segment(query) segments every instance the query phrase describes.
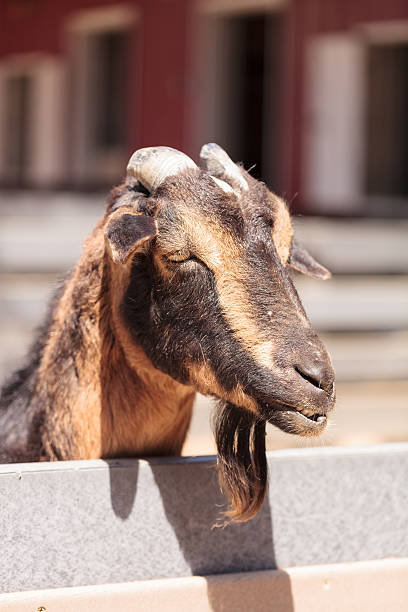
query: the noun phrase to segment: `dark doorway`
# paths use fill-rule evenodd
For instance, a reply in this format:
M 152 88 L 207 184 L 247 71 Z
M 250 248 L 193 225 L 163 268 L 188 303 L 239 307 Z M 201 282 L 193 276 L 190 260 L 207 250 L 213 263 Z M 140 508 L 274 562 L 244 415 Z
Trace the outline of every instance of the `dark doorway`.
M 408 43 L 387 45 L 374 45 L 369 48 L 368 57 L 367 127 L 366 157 L 367 161 L 366 174 L 366 188 L 368 195 L 377 196 L 390 196 L 402 198 L 407 198 L 408 192 Z
M 92 148 L 105 150 L 124 146 L 125 140 L 127 62 L 129 55 L 128 47 L 129 36 L 127 31 L 110 31 L 92 36 L 90 41 L 91 53 L 89 74 L 93 89 L 89 93 L 89 97 L 92 101 L 93 106 L 91 127 L 91 138 Z
M 246 169 L 254 167 L 251 174 L 266 181 L 276 191 L 281 185 L 280 161 L 282 114 L 282 57 L 283 17 L 281 13 L 258 13 L 254 14 L 220 18 L 218 26 L 218 41 L 216 59 L 218 74 L 216 92 L 216 137 L 218 142 L 223 145 L 234 160 L 243 162 Z

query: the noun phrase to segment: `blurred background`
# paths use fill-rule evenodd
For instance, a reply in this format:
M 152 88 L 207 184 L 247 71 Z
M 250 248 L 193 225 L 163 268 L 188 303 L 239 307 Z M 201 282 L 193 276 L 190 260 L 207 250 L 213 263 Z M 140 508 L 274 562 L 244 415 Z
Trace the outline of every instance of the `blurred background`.
M 102 214 L 109 187 L 121 181 L 129 155 L 139 147 L 165 144 L 184 151 L 196 160 L 202 143 L 216 141 L 279 194 L 287 198 L 300 237 L 314 255 L 335 274 L 333 279 L 324 283 L 297 276 L 295 281 L 310 318 L 331 352 L 337 374 L 338 404 L 331 428 L 320 440 L 303 441 L 270 428 L 268 448 L 319 444 L 345 444 L 408 440 L 408 3 L 404 0 L 143 0 L 128 2 L 93 0 L 1 0 L 0 13 L 0 380 L 22 362 L 55 281 L 79 258 L 81 242 Z M 199 397 L 184 453 L 199 454 L 214 451 L 209 424 L 210 401 Z

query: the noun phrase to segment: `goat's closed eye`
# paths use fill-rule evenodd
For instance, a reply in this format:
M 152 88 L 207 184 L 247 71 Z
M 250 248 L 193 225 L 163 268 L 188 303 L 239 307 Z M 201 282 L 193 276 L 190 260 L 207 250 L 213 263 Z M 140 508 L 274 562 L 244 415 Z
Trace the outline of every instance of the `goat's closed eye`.
M 263 216 L 262 217 L 263 221 L 265 222 L 268 227 L 273 228 L 274 226 L 275 221 L 273 217 L 265 215 Z
M 188 251 L 180 250 L 165 255 L 166 259 L 170 261 L 170 262 L 179 263 L 189 260 L 191 257 L 191 253 Z
M 266 226 L 270 228 L 274 228 L 275 219 L 269 214 L 262 213 L 257 216 L 257 218 L 262 226 Z
M 199 267 L 209 269 L 206 263 L 201 259 L 189 251 L 175 251 L 177 252 L 169 253 L 164 256 L 168 263 L 174 268 L 178 264 L 177 268 L 183 269 L 185 271 L 197 268 L 198 263 Z

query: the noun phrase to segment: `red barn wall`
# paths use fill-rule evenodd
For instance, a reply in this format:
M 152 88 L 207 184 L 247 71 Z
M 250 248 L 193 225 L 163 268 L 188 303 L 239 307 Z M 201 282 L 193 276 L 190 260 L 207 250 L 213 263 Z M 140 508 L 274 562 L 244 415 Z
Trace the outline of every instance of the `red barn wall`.
M 135 63 L 135 76 L 130 75 L 130 93 L 128 111 L 128 150 L 154 143 L 164 143 L 179 148 L 184 148 L 188 137 L 185 133 L 186 93 L 185 89 L 187 65 L 188 28 L 190 9 L 189 0 L 141 0 L 132 4 L 141 12 L 141 18 L 133 33 L 131 43 L 132 53 Z M 67 42 L 64 32 L 66 20 L 77 11 L 123 3 L 107 0 L 42 0 L 20 3 L 6 0 L 0 4 L 0 21 L 2 25 L 0 40 L 0 58 L 6 55 L 39 52 L 65 55 Z
M 139 9 L 142 16 L 132 35 L 132 54 L 135 64 L 135 75 L 131 75 L 128 111 L 128 150 L 156 143 L 191 151 L 192 136 L 188 129 L 189 105 L 187 84 L 191 78 L 189 56 L 194 16 L 192 0 L 140 0 L 127 3 Z M 304 88 L 304 58 L 308 39 L 316 34 L 351 29 L 361 23 L 388 20 L 408 19 L 408 4 L 406 0 L 292 0 L 288 6 L 287 21 L 287 54 L 285 70 L 288 74 L 288 89 L 286 94 L 285 125 L 282 150 L 285 158 L 282 167 L 284 191 L 289 199 L 301 192 L 302 158 L 302 115 Z M 76 11 L 123 3 L 107 0 L 37 0 L 20 2 L 16 0 L 4 0 L 0 4 L 0 58 L 9 54 L 39 52 L 65 55 L 67 42 L 64 34 L 65 21 Z

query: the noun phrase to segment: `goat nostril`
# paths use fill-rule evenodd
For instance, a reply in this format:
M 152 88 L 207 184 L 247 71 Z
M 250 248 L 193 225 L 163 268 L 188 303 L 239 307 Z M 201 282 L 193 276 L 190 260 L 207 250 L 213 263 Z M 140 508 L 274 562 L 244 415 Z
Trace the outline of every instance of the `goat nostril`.
M 295 366 L 295 371 L 304 379 L 314 386 L 318 388 L 322 388 L 321 381 L 318 377 L 316 373 L 307 373 L 303 371 L 297 366 Z
M 322 390 L 331 397 L 334 397 L 334 377 L 324 364 L 314 364 L 301 367 L 297 366 L 293 366 L 298 375 L 302 377 L 306 381 L 318 389 Z

